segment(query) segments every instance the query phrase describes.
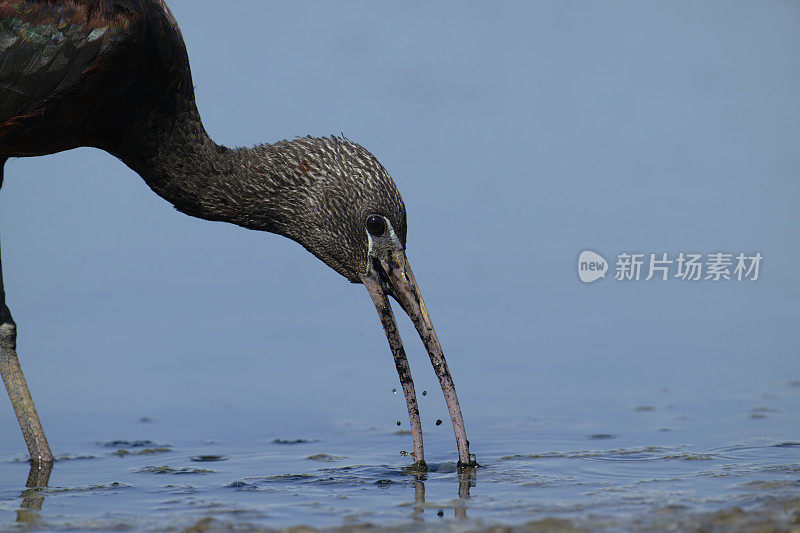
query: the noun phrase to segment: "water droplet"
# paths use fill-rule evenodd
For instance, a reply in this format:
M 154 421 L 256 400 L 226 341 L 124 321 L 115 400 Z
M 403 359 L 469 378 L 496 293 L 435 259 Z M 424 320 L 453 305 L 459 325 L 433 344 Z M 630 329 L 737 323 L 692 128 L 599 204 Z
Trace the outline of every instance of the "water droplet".
M 393 394 L 396 394 L 397 393 L 397 389 L 395 388 L 393 388 L 392 391 Z
M 396 423 L 397 426 L 401 426 L 401 421 L 398 420 Z
M 441 419 L 437 419 L 435 423 L 436 426 L 438 426 L 442 424 L 442 420 Z

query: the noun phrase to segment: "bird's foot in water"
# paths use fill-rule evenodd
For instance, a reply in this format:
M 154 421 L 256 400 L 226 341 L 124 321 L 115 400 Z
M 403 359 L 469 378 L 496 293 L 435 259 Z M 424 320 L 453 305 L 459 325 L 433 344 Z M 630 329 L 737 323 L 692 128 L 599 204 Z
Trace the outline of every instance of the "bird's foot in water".
M 427 464 L 424 460 L 415 462 L 411 465 L 402 468 L 403 471 L 412 474 L 425 474 L 430 470 Z
M 467 468 L 477 468 L 481 466 L 477 461 L 475 454 L 469 454 L 469 461 L 466 463 L 460 460 L 458 461 L 457 466 L 458 469 Z

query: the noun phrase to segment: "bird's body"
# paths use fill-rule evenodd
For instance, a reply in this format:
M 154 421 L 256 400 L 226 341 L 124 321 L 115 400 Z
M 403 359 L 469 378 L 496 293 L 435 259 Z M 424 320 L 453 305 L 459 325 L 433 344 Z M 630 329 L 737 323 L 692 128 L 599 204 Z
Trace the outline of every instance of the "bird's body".
M 5 156 L 26 156 L 47 154 L 80 146 L 93 146 L 115 154 L 135 156 L 137 150 L 144 157 L 149 135 L 141 138 L 142 128 L 158 128 L 158 122 L 167 123 L 183 114 L 197 115 L 188 60 L 179 30 L 171 16 L 163 16 L 164 5 L 160 2 L 113 1 L 69 1 L 57 2 L 24 1 L 2 2 L 0 9 L 4 41 L 0 44 L 3 61 L 0 89 L 0 152 Z
M 391 177 L 372 154 L 356 143 L 340 137 L 307 137 L 235 150 L 217 144 L 206 134 L 196 104 L 187 53 L 178 25 L 163 0 L 72 0 L 50 1 L 0 0 L 0 187 L 6 158 L 44 155 L 82 146 L 97 147 L 114 155 L 142 177 L 151 189 L 184 213 L 200 218 L 233 223 L 247 228 L 277 233 L 295 240 L 350 281 L 367 285 L 386 329 L 406 393 L 413 428 L 419 425 L 415 396 L 399 338 L 393 340 L 387 320 L 392 319 L 386 296 L 393 295 L 414 321 L 431 356 L 453 416 L 461 463 L 470 461 L 454 387 L 429 318 L 405 258 L 406 220 L 404 204 Z M 30 441 L 25 425 L 24 416 L 38 420 L 30 402 L 30 410 L 15 399 L 16 369 L 6 367 L 16 361 L 13 331 L 1 339 L 3 375 L 34 459 L 37 451 Z M 15 330 L 0 284 L 0 328 Z M 421 429 L 415 432 L 415 460 L 422 461 Z

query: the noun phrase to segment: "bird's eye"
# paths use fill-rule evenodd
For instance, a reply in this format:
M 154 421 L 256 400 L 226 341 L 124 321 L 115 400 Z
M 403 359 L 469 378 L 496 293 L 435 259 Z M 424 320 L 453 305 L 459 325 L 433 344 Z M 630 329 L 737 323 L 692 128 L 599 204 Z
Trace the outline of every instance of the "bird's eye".
M 382 216 L 373 214 L 369 216 L 366 221 L 366 226 L 368 231 L 372 236 L 379 237 L 385 233 L 386 229 L 386 221 Z

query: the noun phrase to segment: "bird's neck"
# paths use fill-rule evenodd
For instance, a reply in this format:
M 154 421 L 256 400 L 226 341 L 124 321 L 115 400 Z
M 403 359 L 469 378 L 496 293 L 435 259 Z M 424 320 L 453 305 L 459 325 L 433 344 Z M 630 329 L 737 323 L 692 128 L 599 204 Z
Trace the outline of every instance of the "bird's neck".
M 283 202 L 279 211 L 276 205 L 276 198 L 291 188 L 282 187 L 282 177 L 278 168 L 270 163 L 275 159 L 267 156 L 273 147 L 269 145 L 232 149 L 216 144 L 205 131 L 196 108 L 183 113 L 170 122 L 161 126 L 149 124 L 147 129 L 141 130 L 136 140 L 125 143 L 126 150 L 114 154 L 140 175 L 152 190 L 175 206 L 179 211 L 202 219 L 228 222 L 252 229 L 283 233 L 287 204 Z

